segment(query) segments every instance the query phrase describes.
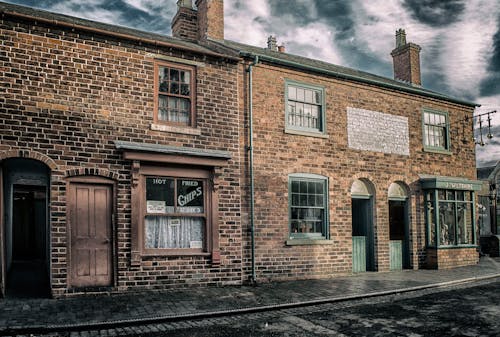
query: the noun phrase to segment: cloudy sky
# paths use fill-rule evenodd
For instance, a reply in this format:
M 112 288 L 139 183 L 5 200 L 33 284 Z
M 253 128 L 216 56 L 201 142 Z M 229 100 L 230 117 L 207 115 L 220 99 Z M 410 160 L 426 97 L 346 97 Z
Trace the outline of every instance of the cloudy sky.
M 495 110 L 499 111 L 493 117 L 492 139 L 483 147 L 477 147 L 478 166 L 494 165 L 500 158 L 500 1 L 496 0 L 225 0 L 225 29 L 226 39 L 264 47 L 270 34 L 276 35 L 279 44 L 284 43 L 288 52 L 366 71 L 392 78 L 392 59 L 389 52 L 394 48 L 396 28 L 405 28 L 408 40 L 422 46 L 421 61 L 423 87 L 481 104 L 477 113 Z M 170 21 L 176 10 L 176 0 L 0 0 L 88 19 L 170 35 Z

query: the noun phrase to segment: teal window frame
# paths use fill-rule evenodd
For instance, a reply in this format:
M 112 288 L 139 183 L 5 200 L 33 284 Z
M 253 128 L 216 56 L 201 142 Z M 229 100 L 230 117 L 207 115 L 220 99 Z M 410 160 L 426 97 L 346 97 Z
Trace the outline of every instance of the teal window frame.
M 288 205 L 289 217 L 288 215 L 289 233 L 289 239 L 302 239 L 323 240 L 327 240 L 329 237 L 329 218 L 328 177 L 316 174 L 296 173 L 294 174 L 290 174 L 288 180 L 288 194 L 289 198 Z M 292 185 L 294 181 L 303 182 L 312 182 L 316 183 L 320 182 L 322 185 L 322 197 L 323 207 L 319 207 L 313 206 L 313 207 L 294 205 L 292 200 L 294 195 Z M 321 225 L 321 233 L 316 232 L 310 233 L 301 233 L 293 231 L 293 220 L 292 218 L 293 208 L 299 208 L 304 209 L 308 208 L 313 209 L 322 209 L 323 221 Z
M 325 91 L 325 87 L 318 85 L 314 85 L 296 81 L 288 79 L 285 80 L 285 131 L 293 131 L 307 135 L 326 135 L 326 114 Z M 307 127 L 296 125 L 290 124 L 289 121 L 290 114 L 289 107 L 289 101 L 291 101 L 289 94 L 289 87 L 291 86 L 307 90 L 311 90 L 320 92 L 321 96 L 319 104 L 307 103 L 305 100 L 301 101 L 297 99 L 293 100 L 295 102 L 318 106 L 320 107 L 319 128 Z
M 426 246 L 430 248 L 455 248 L 476 247 L 476 225 L 475 192 L 468 190 L 438 189 L 428 189 L 424 191 L 425 214 L 426 228 Z M 453 225 L 454 244 L 443 244 L 441 238 L 440 213 L 439 209 L 440 205 L 445 203 L 453 205 L 454 209 L 454 217 L 455 217 Z M 471 221 L 471 230 L 470 234 L 471 238 L 469 242 L 463 243 L 459 243 L 459 227 L 460 225 L 458 211 L 458 207 L 467 203 L 470 207 L 471 213 L 469 217 Z M 459 193 L 470 193 L 470 197 L 469 200 L 462 200 L 458 197 Z M 447 197 L 444 199 L 439 197 L 440 191 L 441 191 L 446 195 L 452 194 L 454 195 L 453 199 Z
M 441 111 L 436 110 L 428 108 L 422 108 L 422 136 L 423 146 L 425 151 L 446 153 L 449 154 L 450 152 L 450 129 L 449 116 L 447 112 Z M 430 145 L 429 139 L 430 135 L 427 131 L 428 127 L 437 128 L 440 126 L 445 129 L 444 134 L 444 146 L 436 146 Z M 426 123 L 425 118 L 425 114 L 431 114 L 440 116 L 444 116 L 445 120 L 445 124 L 444 126 L 437 124 Z

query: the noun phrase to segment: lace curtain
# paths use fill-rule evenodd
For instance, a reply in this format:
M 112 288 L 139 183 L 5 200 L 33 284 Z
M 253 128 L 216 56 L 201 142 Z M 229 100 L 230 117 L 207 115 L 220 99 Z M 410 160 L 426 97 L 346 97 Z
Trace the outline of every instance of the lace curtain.
M 146 248 L 203 248 L 203 235 L 204 219 L 196 217 L 178 217 L 156 216 L 147 216 L 145 220 L 146 240 L 145 239 Z

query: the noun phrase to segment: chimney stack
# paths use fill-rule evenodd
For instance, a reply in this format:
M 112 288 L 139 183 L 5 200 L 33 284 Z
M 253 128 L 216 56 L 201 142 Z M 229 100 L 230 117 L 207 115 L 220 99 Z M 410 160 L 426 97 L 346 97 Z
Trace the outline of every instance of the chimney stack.
M 172 21 L 172 35 L 175 37 L 193 41 L 210 39 L 219 40 L 224 40 L 224 4 L 223 0 L 196 0 L 196 5 L 197 9 L 193 9 L 193 0 L 178 0 L 177 3 L 178 10 Z
M 198 36 L 199 40 L 213 39 L 214 40 L 224 40 L 224 0 L 196 0 L 196 4 L 198 11 Z
M 390 53 L 393 58 L 394 76 L 395 80 L 400 80 L 417 86 L 421 86 L 420 56 L 421 47 L 413 43 L 407 43 L 405 30 L 401 29 L 396 31 L 396 48 Z

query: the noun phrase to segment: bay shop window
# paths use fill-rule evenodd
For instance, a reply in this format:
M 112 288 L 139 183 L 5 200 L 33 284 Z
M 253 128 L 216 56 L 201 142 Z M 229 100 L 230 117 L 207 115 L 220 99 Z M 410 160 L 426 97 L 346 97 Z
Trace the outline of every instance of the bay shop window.
M 480 182 L 457 178 L 439 177 L 430 177 L 420 178 L 424 190 L 425 216 L 427 231 L 427 243 L 428 247 L 442 248 L 465 246 L 473 246 L 477 244 L 476 240 L 475 211 L 475 191 L 480 190 Z
M 175 147 L 157 144 L 151 144 L 121 141 L 115 141 L 115 147 L 123 152 L 123 159 L 131 161 L 131 266 L 140 266 L 143 256 L 157 257 L 168 256 L 198 256 L 211 258 L 212 266 L 220 263 L 218 211 L 218 186 L 220 177 L 217 173 L 221 167 L 226 165 L 231 156 L 229 152 L 215 150 Z

